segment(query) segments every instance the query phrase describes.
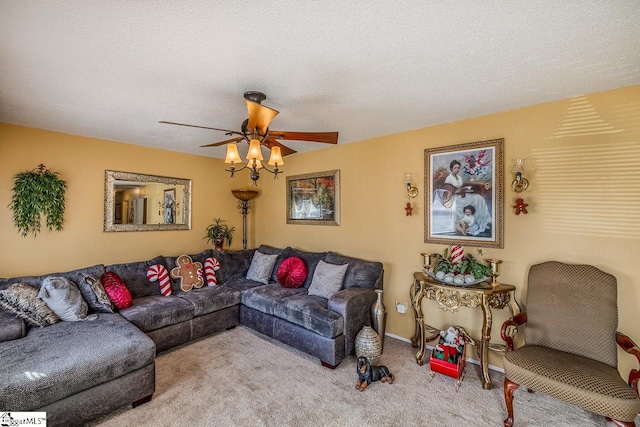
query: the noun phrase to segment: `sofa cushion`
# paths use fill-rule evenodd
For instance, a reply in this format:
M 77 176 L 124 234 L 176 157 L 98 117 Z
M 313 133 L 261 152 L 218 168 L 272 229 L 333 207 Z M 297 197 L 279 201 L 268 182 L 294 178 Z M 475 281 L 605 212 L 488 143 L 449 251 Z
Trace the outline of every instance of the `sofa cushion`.
M 7 311 L 0 310 L 0 342 L 7 341 L 24 337 L 26 334 L 27 329 L 25 321 L 16 317 L 15 315 Z
M 307 276 L 307 269 L 306 265 L 302 259 L 297 257 L 287 257 L 280 265 L 277 272 L 277 282 L 282 286 L 288 288 L 298 288 L 302 286 Z
M 333 338 L 343 333 L 344 327 L 344 319 L 340 314 L 327 308 L 328 300 L 321 297 L 309 295 L 305 293 L 299 293 L 282 298 L 275 304 L 274 311 L 274 315 L 280 318 L 301 326 L 320 335 L 329 338 Z
M 43 329 L 37 328 L 30 329 L 26 337 L 16 340 L 0 343 L 0 360 L 2 360 L 2 385 L 0 389 L 0 407 L 18 411 L 32 411 L 92 387 L 122 376 L 154 363 L 155 347 L 153 341 L 133 325 L 117 314 L 100 314 L 96 321 L 88 322 L 60 322 Z
M 258 251 L 256 251 L 253 256 L 246 278 L 250 280 L 254 280 L 261 283 L 268 284 L 271 278 L 277 256 L 276 254 L 270 255 L 264 254 Z
M 42 299 L 56 314 L 63 321 L 83 321 L 87 316 L 88 307 L 76 285 L 63 277 L 52 277 L 45 278 L 41 286 L 38 294 L 38 298 Z
M 49 274 L 38 276 L 28 276 L 5 279 L 0 279 L 0 290 L 7 288 L 10 284 L 17 283 L 26 283 L 37 288 L 39 288 L 42 282 L 46 277 L 53 276 L 64 277 L 77 284 L 81 281 L 84 275 L 93 275 L 99 278 L 105 271 L 104 266 L 101 264 L 66 272 Z
M 4 290 L 0 291 L 0 307 L 16 316 L 20 319 L 24 319 L 28 323 L 35 326 L 43 327 L 54 324 L 60 320 L 50 307 L 43 301 L 38 298 L 38 289 L 25 283 L 14 283 Z
M 377 287 L 382 289 L 382 283 L 377 283 L 381 277 L 383 269 L 382 263 L 378 262 L 367 261 L 355 258 L 340 255 L 334 252 L 329 252 L 326 257 L 325 261 L 332 264 L 349 264 L 345 275 L 343 287 L 348 288 L 353 287 L 373 289 Z
M 116 308 L 120 309 L 125 309 L 131 306 L 132 302 L 132 297 L 123 280 L 114 272 L 107 272 L 101 276 L 101 282 L 105 290 L 105 291 Z
M 224 251 L 217 251 L 213 250 L 213 256 L 220 262 L 220 268 L 216 273 L 218 285 L 223 285 L 228 280 L 236 278 L 245 278 L 251 262 L 255 250 Z
M 304 282 L 303 287 L 308 289 L 311 284 L 315 269 L 319 261 L 324 260 L 328 252 L 308 252 L 289 247 L 286 251 L 286 257 L 297 257 L 302 259 L 305 263 L 307 267 L 307 276 Z
M 193 318 L 195 309 L 192 303 L 173 295 L 165 297 L 160 295 L 153 295 L 134 299 L 131 307 L 121 310 L 120 314 L 125 318 L 143 331 L 147 332 L 189 320 Z
M 213 256 L 214 251 L 211 249 L 206 249 L 202 251 L 202 252 L 190 255 L 189 256 L 193 262 L 200 262 L 204 267 L 206 259 Z M 169 272 L 174 268 L 177 267 L 176 261 L 178 257 L 176 256 L 172 256 L 170 257 L 164 257 L 166 266 Z M 171 282 L 172 290 L 175 292 L 180 290 L 180 279 L 171 277 Z
M 269 284 L 255 287 L 242 292 L 242 304 L 261 312 L 272 315 L 274 314 L 274 308 L 277 302 L 282 298 L 300 293 L 306 293 L 306 290 L 302 289 L 284 288 L 277 284 Z
M 140 298 L 145 296 L 160 295 L 160 290 L 157 285 L 149 282 L 147 278 L 147 271 L 152 265 L 159 264 L 166 266 L 164 257 L 159 256 L 150 260 L 144 261 L 109 265 L 105 268 L 107 272 L 114 272 L 122 279 L 133 298 Z
M 100 313 L 114 313 L 115 311 L 113 304 L 105 290 L 99 278 L 92 275 L 85 275 L 78 285 L 78 287 L 83 297 L 91 310 Z
M 229 307 L 240 304 L 241 300 L 241 291 L 227 287 L 221 286 L 207 286 L 199 289 L 195 289 L 189 292 L 178 292 L 174 295 L 189 302 L 194 306 L 194 316 L 199 316 L 217 311 Z
M 328 299 L 342 288 L 344 278 L 348 265 L 340 265 L 330 264 L 323 261 L 320 261 L 316 267 L 313 279 L 308 291 L 309 295 L 314 295 L 326 298 Z

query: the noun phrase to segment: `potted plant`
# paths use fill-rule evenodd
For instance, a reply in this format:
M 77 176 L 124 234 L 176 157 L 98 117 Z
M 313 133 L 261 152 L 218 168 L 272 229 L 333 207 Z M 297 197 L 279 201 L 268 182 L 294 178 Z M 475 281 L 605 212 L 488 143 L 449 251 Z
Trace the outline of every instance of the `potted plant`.
M 226 221 L 219 218 L 214 218 L 213 223 L 208 226 L 206 230 L 206 234 L 203 239 L 207 239 L 208 243 L 210 242 L 214 243 L 215 249 L 219 251 L 223 249 L 223 244 L 226 240 L 228 246 L 230 246 L 232 242 L 233 232 L 235 231 L 235 227 L 229 227 L 226 223 Z

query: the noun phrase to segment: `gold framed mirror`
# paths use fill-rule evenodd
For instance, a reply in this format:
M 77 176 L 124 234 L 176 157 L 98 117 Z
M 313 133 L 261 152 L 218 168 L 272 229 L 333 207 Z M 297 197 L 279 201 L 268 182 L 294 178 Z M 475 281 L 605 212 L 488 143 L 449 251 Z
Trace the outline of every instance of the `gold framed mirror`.
M 106 170 L 104 186 L 104 232 L 156 231 L 191 230 L 191 180 L 185 179 L 125 172 Z

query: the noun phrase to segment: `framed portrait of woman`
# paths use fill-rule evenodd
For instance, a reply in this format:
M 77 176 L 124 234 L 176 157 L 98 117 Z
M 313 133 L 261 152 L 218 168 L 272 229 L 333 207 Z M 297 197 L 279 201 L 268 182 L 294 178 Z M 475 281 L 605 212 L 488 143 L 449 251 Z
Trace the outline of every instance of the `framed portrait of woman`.
M 503 139 L 494 139 L 429 149 L 425 149 L 425 239 L 425 243 L 433 243 L 451 245 L 459 244 L 477 247 L 503 248 Z

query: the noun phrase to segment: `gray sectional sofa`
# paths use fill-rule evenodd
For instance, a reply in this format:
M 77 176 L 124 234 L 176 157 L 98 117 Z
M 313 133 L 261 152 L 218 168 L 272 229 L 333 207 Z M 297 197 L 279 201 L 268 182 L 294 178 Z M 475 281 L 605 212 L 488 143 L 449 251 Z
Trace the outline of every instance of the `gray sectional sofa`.
M 331 252 L 308 252 L 289 247 L 281 249 L 263 245 L 257 249 L 263 254 L 275 255 L 276 261 L 268 284 L 260 283 L 246 278 L 255 250 L 221 251 L 206 250 L 190 257 L 204 265 L 205 258 L 214 257 L 220 262 L 216 285 L 183 292 L 177 280 L 172 279 L 172 296 L 162 296 L 158 285 L 147 281 L 146 272 L 151 265 L 162 264 L 170 270 L 176 266 L 176 257 L 160 256 L 147 261 L 108 265 L 98 265 L 68 272 L 0 280 L 0 291 L 20 282 L 38 288 L 46 277 L 64 277 L 77 284 L 87 275 L 99 277 L 106 272 L 113 272 L 122 278 L 133 298 L 132 306 L 114 313 L 99 313 L 96 320 L 71 322 L 63 321 L 41 328 L 31 326 L 0 308 L 0 411 L 46 411 L 49 425 L 79 425 L 128 404 L 135 406 L 150 400 L 155 388 L 155 357 L 158 353 L 213 333 L 229 329 L 241 324 L 318 358 L 326 367 L 334 367 L 354 351 L 354 337 L 370 319 L 370 308 L 376 298 L 374 289 L 383 287 L 383 264 L 344 256 Z M 308 294 L 315 268 L 321 260 L 328 264 L 347 265 L 341 289 L 328 298 Z M 303 259 L 308 271 L 303 286 L 296 289 L 283 287 L 276 281 L 279 265 L 289 256 Z

